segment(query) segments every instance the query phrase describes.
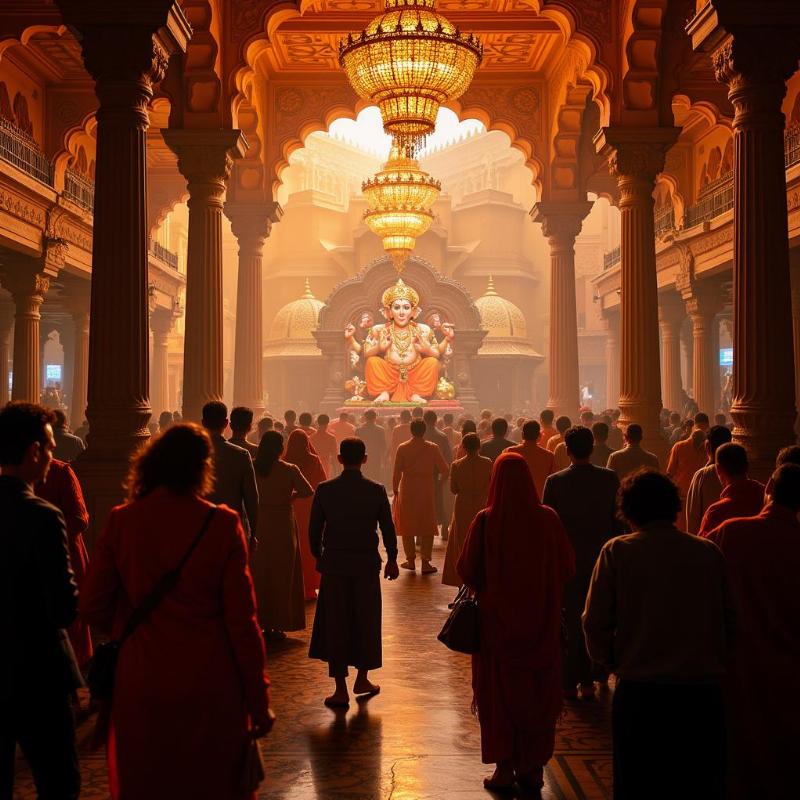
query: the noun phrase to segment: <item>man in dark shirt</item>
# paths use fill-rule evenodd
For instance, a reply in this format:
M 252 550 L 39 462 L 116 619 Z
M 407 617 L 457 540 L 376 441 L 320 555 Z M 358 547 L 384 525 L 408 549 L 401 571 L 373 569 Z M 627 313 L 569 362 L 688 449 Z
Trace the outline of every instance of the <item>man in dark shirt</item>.
M 564 612 L 567 637 L 566 655 L 563 662 L 563 682 L 566 697 L 575 698 L 579 693 L 584 700 L 594 698 L 593 668 L 584 643 L 581 619 L 593 567 L 602 546 L 620 530 L 615 514 L 616 497 L 619 481 L 613 471 L 591 464 L 594 441 L 591 430 L 580 425 L 566 430 L 564 437 L 567 453 L 571 463 L 569 467 L 548 477 L 544 489 L 542 502 L 557 512 L 566 530 L 576 555 L 576 574 L 566 585 L 564 597 Z
M 386 437 L 384 429 L 376 425 L 377 415 L 374 410 L 368 409 L 364 415 L 364 424 L 356 429 L 355 436 L 364 442 L 368 456 L 368 460 L 364 465 L 364 474 L 371 480 L 382 482 L 385 452 L 386 448 Z
M 74 460 L 84 451 L 85 447 L 82 440 L 68 431 L 67 421 L 64 412 L 60 409 L 53 410 L 53 432 L 56 445 L 53 457 L 61 461 L 70 462 Z
M 480 455 L 490 458 L 494 462 L 500 454 L 508 448 L 514 446 L 514 442 L 506 438 L 508 427 L 508 423 L 503 417 L 498 417 L 491 422 L 492 437 L 481 446 Z
M 254 461 L 257 454 L 258 446 L 248 441 L 247 437 L 252 429 L 254 414 L 253 410 L 247 407 L 241 406 L 233 408 L 230 413 L 230 418 L 229 422 L 232 434 L 229 440 L 230 443 L 247 451 Z
M 309 652 L 309 656 L 329 663 L 329 676 L 335 679 L 336 689 L 324 702 L 328 707 L 348 707 L 349 695 L 346 681 L 349 666 L 356 668 L 358 672 L 353 688 L 355 694 L 371 696 L 379 692 L 381 687 L 370 682 L 368 672 L 382 666 L 381 595 L 379 576 L 381 560 L 378 550 L 377 526 L 379 525 L 387 558 L 383 577 L 393 581 L 398 577 L 397 540 L 386 490 L 383 486 L 364 477 L 361 470 L 367 459 L 364 441 L 347 437 L 341 442 L 338 460 L 343 468 L 342 475 L 318 485 L 313 501 L 309 527 L 310 550 L 318 561 L 318 569 L 322 575 Z
M 78 594 L 69 559 L 66 527 L 62 512 L 33 493 L 34 486 L 47 475 L 55 447 L 52 425 L 54 416 L 43 407 L 25 403 L 9 403 L 0 412 L 0 507 L 3 513 L 0 542 L 4 558 L 3 571 L 4 600 L 0 617 L 5 647 L 0 669 L 0 797 L 10 798 L 13 792 L 15 747 L 18 743 L 31 768 L 39 797 L 70 800 L 79 796 L 80 782 L 71 695 L 82 683 L 66 630 L 77 616 Z

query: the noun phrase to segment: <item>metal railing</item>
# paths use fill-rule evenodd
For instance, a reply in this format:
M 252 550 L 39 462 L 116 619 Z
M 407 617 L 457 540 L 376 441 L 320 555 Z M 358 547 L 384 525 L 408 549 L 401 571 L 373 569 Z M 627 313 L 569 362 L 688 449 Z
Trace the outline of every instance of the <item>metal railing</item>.
M 795 124 L 784 132 L 784 144 L 785 166 L 787 168 L 799 162 L 800 162 L 800 124 Z
M 53 187 L 53 166 L 31 137 L 11 122 L 0 116 L 0 157 L 32 177 L 49 186 Z
M 656 237 L 675 229 L 675 214 L 673 206 L 668 205 L 654 211 L 654 229 Z
M 701 191 L 698 203 L 686 209 L 684 219 L 684 228 L 690 228 L 703 222 L 708 221 L 734 207 L 734 194 L 733 177 L 730 173 L 705 186 Z
M 150 240 L 150 251 L 155 257 L 164 262 L 174 269 L 178 270 L 178 255 L 165 247 L 158 242 Z
M 65 178 L 63 196 L 80 206 L 86 210 L 93 213 L 94 205 L 94 183 L 90 179 L 79 173 L 68 168 L 65 172 Z
M 618 246 L 608 252 L 604 253 L 603 260 L 603 268 L 605 271 L 621 261 L 621 247 Z

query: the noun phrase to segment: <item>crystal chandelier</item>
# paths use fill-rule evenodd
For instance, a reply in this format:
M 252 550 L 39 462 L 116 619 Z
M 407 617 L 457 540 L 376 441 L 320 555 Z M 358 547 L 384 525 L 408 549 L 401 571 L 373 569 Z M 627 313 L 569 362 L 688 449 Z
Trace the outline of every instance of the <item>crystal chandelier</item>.
M 433 220 L 431 209 L 439 195 L 441 184 L 421 169 L 416 161 L 400 154 L 399 149 L 395 146 L 383 168 L 372 178 L 362 183 L 362 191 L 367 201 L 368 207 L 364 214 L 364 220 L 370 230 L 383 240 L 383 246 L 398 272 L 402 272 L 405 261 L 414 249 L 416 239 L 429 229 Z
M 396 144 L 413 156 L 423 145 L 426 137 L 433 132 L 440 105 L 460 97 L 466 90 L 482 57 L 482 44 L 474 34 L 463 35 L 447 18 L 435 12 L 435 0 L 385 0 L 385 12 L 371 21 L 360 35 L 349 34 L 339 45 L 339 61 L 358 96 L 380 107 L 385 133 L 392 135 Z

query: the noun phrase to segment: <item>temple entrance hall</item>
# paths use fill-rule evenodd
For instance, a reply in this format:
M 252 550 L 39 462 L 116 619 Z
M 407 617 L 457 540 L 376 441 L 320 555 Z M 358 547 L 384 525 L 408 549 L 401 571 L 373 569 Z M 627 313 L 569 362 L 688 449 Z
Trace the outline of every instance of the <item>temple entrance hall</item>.
M 479 725 L 471 713 L 470 657 L 450 652 L 436 640 L 454 590 L 441 584 L 440 576 L 403 573 L 395 583 L 382 582 L 384 609 L 383 668 L 372 675 L 381 686 L 381 694 L 365 702 L 351 702 L 350 710 L 333 712 L 321 703 L 330 688 L 325 664 L 307 658 L 314 606 L 307 604 L 307 631 L 291 634 L 284 643 L 268 645 L 268 669 L 273 685 L 273 703 L 278 720 L 272 733 L 261 742 L 267 776 L 258 793 L 259 800 L 475 800 L 494 796 L 484 791 L 482 780 L 492 769 L 480 763 Z M 557 730 L 555 755 L 546 768 L 543 800 L 603 800 L 611 796 L 610 692 L 601 692 L 597 701 L 567 703 Z M 79 734 L 84 800 L 105 800 L 108 796 L 104 751 L 91 752 L 88 745 L 95 717 L 81 723 Z M 25 762 L 19 761 L 15 800 L 30 800 L 36 797 Z M 434 562 L 443 562 L 444 544 L 435 545 Z

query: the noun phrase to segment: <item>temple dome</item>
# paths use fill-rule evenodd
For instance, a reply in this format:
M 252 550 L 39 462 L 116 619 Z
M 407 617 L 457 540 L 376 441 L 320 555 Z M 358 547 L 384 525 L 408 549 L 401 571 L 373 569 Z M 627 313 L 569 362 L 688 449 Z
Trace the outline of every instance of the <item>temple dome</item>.
M 277 313 L 271 325 L 265 349 L 265 356 L 320 355 L 313 333 L 317 328 L 319 312 L 326 305 L 314 296 L 311 290 L 309 281 L 306 277 L 304 291 L 300 298 L 284 305 Z
M 486 338 L 527 338 L 527 327 L 524 315 L 520 308 L 499 295 L 496 291 L 492 277 L 490 275 L 486 292 L 474 302 L 480 314 L 482 327 L 488 332 Z

